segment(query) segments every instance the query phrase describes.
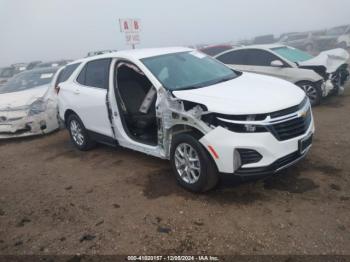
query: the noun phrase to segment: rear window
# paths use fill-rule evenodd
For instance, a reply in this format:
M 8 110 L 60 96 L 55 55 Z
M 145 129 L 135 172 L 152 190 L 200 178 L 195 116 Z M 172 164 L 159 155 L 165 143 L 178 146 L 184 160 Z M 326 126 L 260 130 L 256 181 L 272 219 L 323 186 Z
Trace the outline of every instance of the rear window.
M 58 77 L 57 84 L 67 81 L 76 69 L 81 63 L 75 63 L 77 64 L 72 64 L 67 66 L 61 71 L 59 76 Z
M 109 71 L 111 60 L 112 59 L 98 59 L 100 60 L 95 60 L 87 63 L 84 67 L 80 73 L 78 79 L 77 77 L 77 82 L 83 85 L 91 87 L 95 87 L 103 89 L 108 89 L 109 77 Z

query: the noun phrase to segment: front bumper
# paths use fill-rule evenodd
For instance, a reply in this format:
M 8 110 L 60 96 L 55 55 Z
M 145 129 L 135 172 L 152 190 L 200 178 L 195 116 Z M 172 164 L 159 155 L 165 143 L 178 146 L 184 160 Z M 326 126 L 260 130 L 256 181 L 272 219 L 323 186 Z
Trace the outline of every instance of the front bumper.
M 340 93 L 340 94 L 344 92 L 346 82 L 349 80 L 350 74 L 348 69 L 347 66 L 343 66 L 340 68 L 335 72 L 331 74 L 329 74 L 329 80 L 327 81 L 330 81 L 334 87 L 329 94 Z
M 7 112 L 6 115 L 8 119 L 15 119 L 10 121 L 0 121 L 0 139 L 4 139 L 20 137 L 24 137 L 38 135 L 46 134 L 52 132 L 57 129 L 58 129 L 59 125 L 58 124 L 57 113 L 51 112 L 43 112 L 39 114 L 32 116 L 23 115 L 18 117 L 18 112 Z M 12 117 L 15 113 L 16 117 Z M 0 116 L 5 114 L 4 113 L 0 114 Z M 4 115 L 2 119 L 5 119 Z
M 336 87 L 335 86 L 330 79 L 327 80 L 322 83 L 322 96 L 325 97 L 326 97 L 333 92 L 333 91 Z
M 261 133 L 239 133 L 233 132 L 221 127 L 216 128 L 201 138 L 200 141 L 212 156 L 217 166 L 219 172 L 241 175 L 258 174 L 269 174 L 277 172 L 282 169 L 299 161 L 306 155 L 310 147 L 302 154 L 297 155 L 299 148 L 299 141 L 313 134 L 315 131 L 313 117 L 307 130 L 304 134 L 294 138 L 282 141 L 277 140 L 275 136 L 269 132 Z M 257 163 L 245 164 L 241 166 L 237 166 L 237 149 L 246 149 L 253 150 L 259 153 L 262 157 Z M 216 154 L 213 154 L 212 150 L 215 150 Z
M 309 150 L 309 148 L 308 150 L 302 154 L 301 154 L 297 151 L 288 155 L 285 156 L 277 160 L 272 164 L 268 166 L 264 167 L 246 168 L 241 168 L 237 170 L 235 174 L 243 177 L 256 176 L 265 176 L 275 174 L 283 170 L 296 164 L 300 161 L 305 158 Z

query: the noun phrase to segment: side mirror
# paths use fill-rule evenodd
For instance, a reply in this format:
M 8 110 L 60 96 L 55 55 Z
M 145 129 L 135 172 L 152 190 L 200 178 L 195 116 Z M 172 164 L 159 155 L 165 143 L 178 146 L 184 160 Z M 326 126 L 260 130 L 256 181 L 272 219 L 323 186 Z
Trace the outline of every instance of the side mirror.
M 273 61 L 272 61 L 270 65 L 273 67 L 282 67 L 285 65 L 279 60 L 275 60 Z

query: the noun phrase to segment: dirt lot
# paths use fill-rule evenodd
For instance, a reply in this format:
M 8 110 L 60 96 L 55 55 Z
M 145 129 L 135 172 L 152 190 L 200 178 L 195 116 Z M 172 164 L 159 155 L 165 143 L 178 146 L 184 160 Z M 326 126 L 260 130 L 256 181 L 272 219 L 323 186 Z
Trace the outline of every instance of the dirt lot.
M 231 177 L 225 177 L 219 187 L 211 193 L 199 195 L 189 193 L 177 186 L 167 162 L 125 149 L 101 146 L 89 152 L 79 152 L 70 145 L 67 131 L 60 131 L 48 136 L 0 143 L 0 254 L 171 254 L 350 254 L 350 88 L 344 96 L 330 98 L 314 111 L 317 127 L 317 133 L 312 151 L 304 162 L 278 176 L 262 181 L 240 183 Z

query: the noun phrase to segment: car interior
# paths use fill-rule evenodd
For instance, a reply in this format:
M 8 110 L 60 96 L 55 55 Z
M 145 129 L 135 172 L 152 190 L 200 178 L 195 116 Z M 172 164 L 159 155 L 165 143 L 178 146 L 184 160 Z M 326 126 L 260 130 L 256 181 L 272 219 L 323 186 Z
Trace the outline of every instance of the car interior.
M 148 79 L 140 69 L 131 63 L 125 62 L 119 62 L 116 67 L 116 94 L 121 117 L 125 130 L 130 137 L 135 140 L 146 144 L 155 145 L 157 144 L 157 125 L 155 105 L 156 101 L 156 90 Z

